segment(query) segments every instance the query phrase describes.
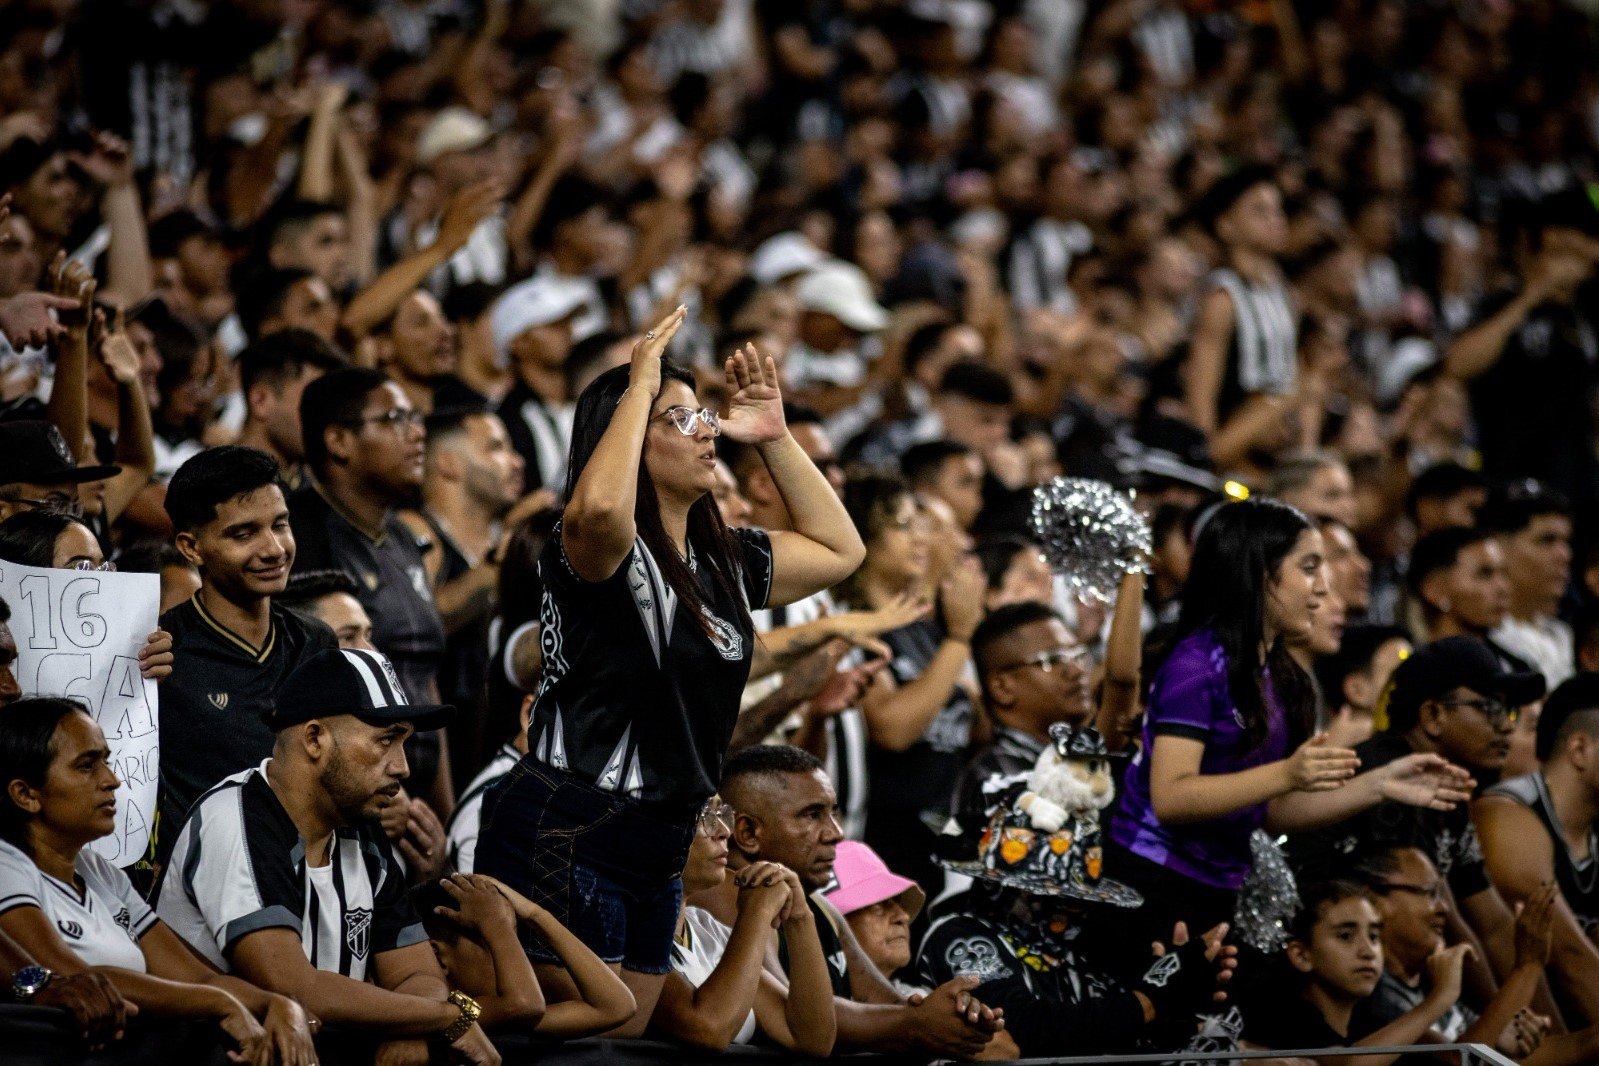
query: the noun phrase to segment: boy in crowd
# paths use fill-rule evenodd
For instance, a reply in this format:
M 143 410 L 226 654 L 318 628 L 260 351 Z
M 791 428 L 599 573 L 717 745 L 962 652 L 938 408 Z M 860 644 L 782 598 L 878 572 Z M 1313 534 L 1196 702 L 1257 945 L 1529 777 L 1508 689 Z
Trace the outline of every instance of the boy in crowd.
M 174 668 L 162 695 L 161 765 L 156 847 L 163 859 L 195 800 L 218 781 L 256 765 L 270 754 L 274 736 L 261 717 L 273 706 L 284 681 L 306 658 L 337 645 L 327 626 L 274 604 L 274 597 L 284 591 L 297 551 L 276 460 L 264 452 L 238 445 L 205 450 L 187 461 L 173 474 L 164 503 L 176 531 L 176 547 L 200 573 L 200 587 L 193 597 L 162 615 L 160 625 L 174 637 Z

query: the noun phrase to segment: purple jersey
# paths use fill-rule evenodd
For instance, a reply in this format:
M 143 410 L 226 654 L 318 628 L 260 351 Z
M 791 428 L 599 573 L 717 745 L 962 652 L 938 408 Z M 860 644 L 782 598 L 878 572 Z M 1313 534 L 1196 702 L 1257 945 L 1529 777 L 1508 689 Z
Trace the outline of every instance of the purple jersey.
M 1121 797 L 1121 812 L 1112 824 L 1112 839 L 1134 853 L 1204 884 L 1233 891 L 1243 882 L 1252 864 L 1249 837 L 1264 821 L 1266 804 L 1256 804 L 1212 820 L 1175 826 L 1164 826 L 1155 816 L 1150 795 L 1149 757 L 1156 735 L 1171 735 L 1203 741 L 1205 748 L 1200 768 L 1203 774 L 1233 773 L 1285 758 L 1288 748 L 1286 716 L 1267 676 L 1266 701 L 1270 722 L 1266 740 L 1253 750 L 1246 747 L 1242 717 L 1228 694 L 1228 656 L 1212 631 L 1200 630 L 1179 643 L 1156 676 L 1151 688 L 1143 729 L 1143 748 L 1128 770 Z

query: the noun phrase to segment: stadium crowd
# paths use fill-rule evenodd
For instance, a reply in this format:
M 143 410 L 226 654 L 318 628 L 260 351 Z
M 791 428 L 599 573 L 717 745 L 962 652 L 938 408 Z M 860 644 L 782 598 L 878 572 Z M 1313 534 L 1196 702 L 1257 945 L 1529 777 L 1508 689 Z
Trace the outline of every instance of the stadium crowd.
M 0 993 L 70 1012 L 84 1049 L 113 1048 L 141 1018 L 207 1020 L 241 1062 L 314 1066 L 336 1039 L 383 1064 L 500 1061 L 495 1034 L 670 1040 L 700 1052 L 753 1043 L 813 1058 L 864 1050 L 969 1059 L 1477 1042 L 1539 1066 L 1599 1059 L 1599 11 L 1565 0 L 15 0 L 0 7 L 0 561 L 160 575 L 160 623 L 138 658 L 160 701 L 160 800 L 146 857 L 120 870 L 89 846 L 113 830 L 119 775 L 92 706 L 27 686 L 0 607 Z M 1104 599 L 1074 593 L 1030 519 L 1034 489 L 1064 474 L 1129 490 L 1153 543 Z

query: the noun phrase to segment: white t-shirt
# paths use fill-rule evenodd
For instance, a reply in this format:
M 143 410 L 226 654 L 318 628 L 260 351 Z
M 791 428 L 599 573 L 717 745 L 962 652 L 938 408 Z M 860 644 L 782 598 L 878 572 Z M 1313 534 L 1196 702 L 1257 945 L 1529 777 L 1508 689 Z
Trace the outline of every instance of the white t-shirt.
M 144 973 L 147 965 L 137 940 L 154 925 L 158 917 L 134 889 L 127 875 L 87 847 L 79 852 L 74 870 L 85 886 L 81 899 L 76 887 L 44 873 L 23 851 L 0 841 L 0 914 L 21 906 L 39 907 L 54 924 L 62 939 L 88 966 L 114 966 Z
M 674 939 L 672 950 L 673 969 L 697 989 L 709 978 L 723 957 L 732 930 L 702 908 L 690 905 L 684 910 L 688 945 Z M 748 1044 L 756 1032 L 756 1015 L 752 1009 L 734 1038 L 733 1043 Z
M 1525 660 L 1543 675 L 1550 691 L 1575 674 L 1575 668 L 1572 629 L 1564 622 L 1555 618 L 1536 618 L 1524 621 L 1508 616 L 1503 624 L 1490 634 L 1491 639 L 1507 651 Z

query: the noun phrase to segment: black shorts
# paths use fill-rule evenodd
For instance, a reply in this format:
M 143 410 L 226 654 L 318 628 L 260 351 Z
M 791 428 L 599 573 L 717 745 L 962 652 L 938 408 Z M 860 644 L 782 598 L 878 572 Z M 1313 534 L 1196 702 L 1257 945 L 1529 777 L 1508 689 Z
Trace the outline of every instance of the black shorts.
M 474 871 L 499 879 L 548 911 L 603 960 L 642 974 L 665 974 L 671 971 L 671 949 L 681 902 L 681 874 L 696 830 L 693 814 L 673 819 L 528 756 L 485 793 Z M 535 962 L 558 963 L 556 956 L 537 938 L 524 935 L 524 945 Z

